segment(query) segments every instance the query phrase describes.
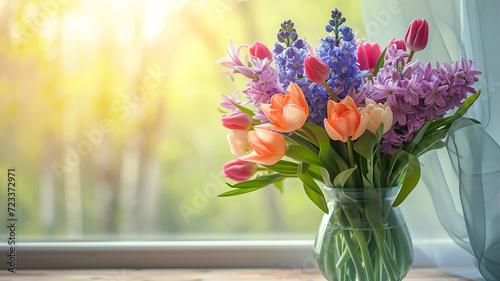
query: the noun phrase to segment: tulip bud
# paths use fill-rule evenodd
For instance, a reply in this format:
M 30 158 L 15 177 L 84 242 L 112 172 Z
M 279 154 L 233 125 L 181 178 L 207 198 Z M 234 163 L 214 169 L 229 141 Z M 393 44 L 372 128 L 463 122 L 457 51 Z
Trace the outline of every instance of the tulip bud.
M 323 83 L 328 78 L 330 71 L 330 67 L 324 62 L 320 59 L 316 57 L 309 55 L 307 55 L 304 61 L 304 66 L 306 75 L 309 80 L 315 83 Z
M 221 117 L 222 125 L 227 128 L 233 130 L 247 130 L 251 127 L 253 123 L 251 118 L 247 113 L 241 112 L 234 112 L 230 113 L 221 115 Z
M 249 47 L 249 51 L 251 55 L 263 60 L 263 59 L 268 58 L 270 62 L 271 61 L 273 60 L 273 56 L 272 53 L 267 46 L 262 43 L 258 41 L 255 41 L 253 45 Z
M 359 67 L 360 70 L 368 70 L 373 73 L 374 70 L 378 60 L 381 54 L 381 50 L 380 46 L 376 43 L 362 43 L 364 44 L 359 44 L 357 47 L 357 52 Z
M 405 37 L 405 45 L 413 52 L 419 51 L 423 50 L 426 46 L 428 42 L 429 32 L 429 27 L 427 21 L 424 19 L 416 19 L 411 22 L 408 28 Z
M 257 165 L 258 164 L 241 160 L 237 159 L 229 162 L 222 166 L 222 170 L 225 177 L 235 181 L 240 182 L 248 180 L 256 173 L 257 169 Z
M 400 39 L 396 39 L 394 38 L 389 41 L 387 48 L 388 49 L 394 44 L 396 44 L 396 48 L 402 50 L 406 52 L 406 46 L 404 40 Z

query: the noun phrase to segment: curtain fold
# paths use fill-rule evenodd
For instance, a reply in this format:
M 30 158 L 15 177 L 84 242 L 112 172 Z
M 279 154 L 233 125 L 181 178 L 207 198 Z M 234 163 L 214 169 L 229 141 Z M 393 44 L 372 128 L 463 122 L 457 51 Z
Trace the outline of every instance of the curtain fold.
M 407 0 L 360 0 L 368 42 L 377 42 L 384 48 L 391 38 L 403 39 L 408 25 L 414 18 L 425 18 L 430 26 L 428 47 L 423 51 L 416 53 L 414 58 L 424 62 L 445 61 L 449 63 L 464 58 L 474 61 L 476 69 L 482 72 L 477 88 L 482 90 L 481 97 L 469 111 L 467 116 L 479 120 L 482 125 L 476 125 L 464 119 L 457 121 L 450 130 L 446 148 L 431 152 L 421 157 L 422 169 L 422 177 L 415 190 L 401 206 L 417 247 L 427 254 L 442 271 L 473 280 L 500 280 L 500 147 L 500 133 L 498 129 L 500 118 L 500 110 L 494 110 L 500 103 L 500 58 L 497 54 L 500 40 L 496 30 L 500 24 L 500 0 L 442 0 L 438 1 L 424 0 L 411 1 Z

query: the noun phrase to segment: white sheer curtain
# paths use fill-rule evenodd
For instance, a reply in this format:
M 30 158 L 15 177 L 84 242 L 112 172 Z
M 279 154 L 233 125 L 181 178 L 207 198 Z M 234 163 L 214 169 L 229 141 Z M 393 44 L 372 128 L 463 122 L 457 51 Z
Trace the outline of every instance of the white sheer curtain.
M 468 116 L 482 122 L 480 126 L 470 124 L 465 121 L 457 122 L 450 131 L 450 136 L 447 143 L 448 148 L 435 151 L 421 157 L 422 166 L 422 178 L 415 190 L 401 206 L 413 236 L 415 246 L 419 248 L 431 258 L 443 271 L 473 280 L 500 280 L 500 239 L 500 164 L 499 131 L 500 111 L 494 108 L 500 105 L 500 57 L 499 53 L 500 37 L 497 30 L 500 26 L 500 1 L 496 0 L 360 0 L 368 42 L 378 42 L 383 48 L 391 38 L 403 39 L 408 25 L 414 18 L 422 18 L 428 20 L 430 31 L 429 43 L 424 51 L 416 53 L 414 58 L 424 62 L 445 61 L 449 63 L 464 58 L 474 61 L 476 69 L 482 72 L 477 88 L 482 90 L 481 97 L 469 111 Z

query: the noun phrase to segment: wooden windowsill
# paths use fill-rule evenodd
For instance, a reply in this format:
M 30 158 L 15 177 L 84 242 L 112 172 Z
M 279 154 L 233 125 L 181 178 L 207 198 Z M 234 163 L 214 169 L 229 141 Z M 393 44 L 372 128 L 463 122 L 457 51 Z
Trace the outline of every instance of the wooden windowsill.
M 305 269 L 296 268 L 292 269 L 107 269 L 85 270 L 20 270 L 14 274 L 6 272 L 0 273 L 0 280 L 10 280 L 14 277 L 17 280 L 29 280 L 46 281 L 61 280 L 70 281 L 101 280 L 141 280 L 158 281 L 162 280 L 183 281 L 197 280 L 195 281 L 214 280 L 232 281 L 263 280 L 269 281 L 280 280 L 294 280 L 323 281 L 325 280 L 316 269 Z M 462 281 L 467 280 L 441 273 L 437 268 L 412 268 L 404 280 L 405 281 Z

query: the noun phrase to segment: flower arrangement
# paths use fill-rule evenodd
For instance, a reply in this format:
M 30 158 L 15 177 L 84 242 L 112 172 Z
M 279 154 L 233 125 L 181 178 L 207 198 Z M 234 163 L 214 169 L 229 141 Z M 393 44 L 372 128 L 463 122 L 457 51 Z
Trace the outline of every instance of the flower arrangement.
M 231 97 L 222 95 L 222 125 L 232 130 L 228 137 L 231 152 L 238 158 L 222 166 L 225 177 L 240 182 L 228 185 L 233 189 L 219 196 L 230 196 L 250 192 L 291 177 L 297 177 L 303 182 L 307 196 L 326 214 L 328 210 L 324 196 L 317 182 L 330 187 L 345 188 L 403 186 L 393 206 L 399 205 L 414 188 L 420 177 L 419 156 L 426 152 L 443 146 L 442 140 L 453 122 L 463 116 L 479 95 L 472 87 L 480 73 L 473 69 L 473 62 L 463 59 L 452 64 L 436 62 L 436 67 L 413 59 L 414 53 L 424 49 L 428 43 L 429 26 L 425 20 L 417 19 L 410 24 L 404 39 L 392 39 L 383 52 L 378 44 L 356 39 L 341 12 L 335 9 L 326 28 L 329 35 L 320 39 L 321 44 L 314 47 L 299 37 L 293 22 L 289 20 L 282 23 L 272 51 L 261 42 L 255 41 L 241 62 L 240 54 L 245 45 L 235 48 L 231 40 L 227 56 L 216 61 L 230 71 L 220 73 L 231 76 L 232 81 L 237 73 L 249 79 L 241 93 L 245 100 L 238 100 L 238 90 Z M 452 116 L 444 117 L 446 113 L 456 107 L 460 107 Z M 256 173 L 260 175 L 252 179 Z
M 222 166 L 224 176 L 239 183 L 227 184 L 233 189 L 218 196 L 231 196 L 251 192 L 272 184 L 282 190 L 281 182 L 286 178 L 297 177 L 303 182 L 304 190 L 309 199 L 325 213 L 314 247 L 315 259 L 319 269 L 328 280 L 402 280 L 410 268 L 414 256 L 409 233 L 398 206 L 416 186 L 420 177 L 420 165 L 418 157 L 424 153 L 444 146 L 443 139 L 454 121 L 462 117 L 481 93 L 472 88 L 480 72 L 475 70 L 472 61 L 463 60 L 450 64 L 436 62 L 436 66 L 413 59 L 414 54 L 427 46 L 430 29 L 426 20 L 416 19 L 409 26 L 404 39 L 392 39 L 383 51 L 378 44 L 356 39 L 341 12 L 335 9 L 326 28 L 328 35 L 320 40 L 320 45 L 314 47 L 299 37 L 292 20 L 283 22 L 272 51 L 257 40 L 241 62 L 240 53 L 245 44 L 236 49 L 231 40 L 227 56 L 215 62 L 229 69 L 225 74 L 233 78 L 238 73 L 250 80 L 241 93 L 245 100 L 238 100 L 239 90 L 230 97 L 222 95 L 222 125 L 231 130 L 228 139 L 232 153 L 238 158 Z M 447 112 L 458 107 L 454 114 L 446 117 Z M 332 200 L 327 204 L 323 191 Z

